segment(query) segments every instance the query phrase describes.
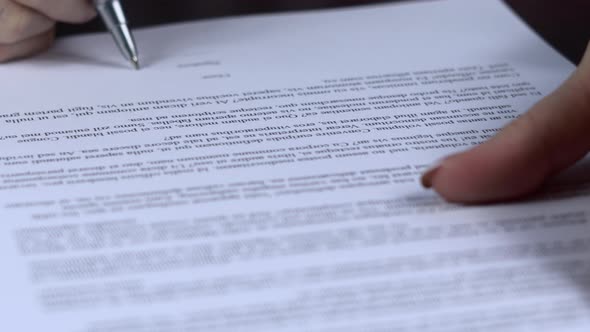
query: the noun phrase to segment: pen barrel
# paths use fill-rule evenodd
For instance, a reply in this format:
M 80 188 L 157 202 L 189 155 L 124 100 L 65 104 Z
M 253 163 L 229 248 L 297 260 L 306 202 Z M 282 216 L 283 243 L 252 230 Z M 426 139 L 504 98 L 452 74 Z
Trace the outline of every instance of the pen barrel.
M 120 1 L 118 0 L 95 0 L 94 2 L 97 9 L 99 13 L 103 18 L 108 29 L 115 28 L 116 25 L 127 24 L 126 16 Z
M 107 28 L 111 33 L 116 43 L 122 54 L 138 68 L 138 58 L 134 38 L 127 24 L 127 19 L 120 1 L 118 0 L 95 0 L 94 3 L 96 8 Z

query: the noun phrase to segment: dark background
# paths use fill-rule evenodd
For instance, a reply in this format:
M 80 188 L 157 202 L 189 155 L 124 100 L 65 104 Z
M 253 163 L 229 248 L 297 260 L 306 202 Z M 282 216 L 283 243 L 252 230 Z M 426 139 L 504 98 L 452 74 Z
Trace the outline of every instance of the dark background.
M 134 27 L 147 26 L 164 23 L 234 15 L 240 15 L 256 13 L 266 13 L 280 11 L 289 11 L 359 5 L 374 3 L 395 2 L 382 0 L 123 0 L 128 17 Z M 578 63 L 582 56 L 590 38 L 590 0 L 504 0 L 507 4 L 547 41 L 574 63 Z M 58 32 L 61 35 L 90 31 L 103 30 L 100 20 L 96 20 L 83 26 L 60 26 Z

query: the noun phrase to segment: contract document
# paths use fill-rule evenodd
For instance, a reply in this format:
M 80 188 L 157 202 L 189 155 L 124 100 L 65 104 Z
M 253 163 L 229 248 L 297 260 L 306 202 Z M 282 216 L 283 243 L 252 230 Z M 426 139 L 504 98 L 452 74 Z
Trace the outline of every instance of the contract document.
M 135 34 L 144 60 L 141 72 L 129 69 L 106 33 L 62 39 L 50 52 L 33 59 L 0 66 L 0 325 L 3 331 L 118 332 L 260 331 L 438 331 L 588 331 L 590 320 L 590 182 L 583 162 L 545 187 L 541 193 L 523 202 L 475 207 L 448 204 L 419 185 L 419 177 L 436 159 L 480 144 L 564 81 L 575 68 L 529 29 L 502 2 L 494 0 L 450 0 L 202 21 L 140 30 Z

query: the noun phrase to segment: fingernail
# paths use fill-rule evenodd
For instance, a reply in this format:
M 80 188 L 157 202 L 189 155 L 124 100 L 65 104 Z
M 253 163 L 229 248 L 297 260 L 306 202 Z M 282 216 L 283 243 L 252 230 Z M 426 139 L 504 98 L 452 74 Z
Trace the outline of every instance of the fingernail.
M 435 178 L 436 174 L 440 169 L 443 160 L 438 160 L 440 161 L 435 162 L 432 166 L 425 171 L 421 178 L 421 183 L 424 188 L 428 189 L 432 188 L 433 184 L 434 176 Z

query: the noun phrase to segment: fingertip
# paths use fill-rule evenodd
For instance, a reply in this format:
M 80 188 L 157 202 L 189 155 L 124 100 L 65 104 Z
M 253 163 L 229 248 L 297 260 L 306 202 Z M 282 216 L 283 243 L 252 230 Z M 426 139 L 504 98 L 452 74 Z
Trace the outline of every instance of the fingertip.
M 456 154 L 436 162 L 428 169 L 424 172 L 421 178 L 421 184 L 426 189 L 432 189 L 449 202 L 463 202 L 470 201 L 477 192 L 473 192 L 473 186 L 467 185 L 468 188 L 465 188 L 465 184 L 470 182 L 469 178 L 474 176 L 461 171 L 464 165 L 461 154 Z
M 447 201 L 451 203 L 467 203 L 482 202 L 488 200 L 488 190 L 476 180 L 482 175 L 477 174 L 477 169 L 469 165 L 466 165 L 466 160 L 460 155 L 456 155 L 449 158 L 442 164 L 438 167 L 436 171 L 431 173 L 430 186 L 434 191 Z
M 77 24 L 81 24 L 86 23 L 94 19 L 98 14 L 97 10 L 92 6 L 88 6 L 83 10 L 72 12 L 67 15 L 65 14 L 61 14 L 61 21 L 68 23 Z
M 424 187 L 433 189 L 448 201 L 455 203 L 465 203 L 470 204 L 495 202 L 519 198 L 533 192 L 541 186 L 547 178 L 563 170 L 582 158 L 590 151 L 590 73 L 590 47 L 578 70 L 558 89 L 535 105 L 527 112 L 511 123 L 492 139 L 473 149 L 448 158 L 435 170 L 429 169 L 422 178 Z
M 422 186 L 427 189 L 431 189 L 433 185 L 433 181 L 435 177 L 437 172 L 438 172 L 443 161 L 444 160 L 440 160 L 435 162 L 425 171 L 421 177 L 420 181 Z
M 435 170 L 425 174 L 425 183 L 447 201 L 452 203 L 473 204 L 496 202 L 518 198 L 530 193 L 540 186 L 546 176 L 545 170 L 539 165 L 532 165 L 527 158 L 520 158 L 516 155 L 517 151 L 511 151 L 506 147 L 500 149 L 489 142 L 471 150 L 448 157 Z
M 483 191 L 480 185 L 474 180 L 480 176 L 477 172 L 477 167 L 467 158 L 462 154 L 457 154 L 449 157 L 439 164 L 436 168 L 425 174 L 424 181 L 428 186 L 424 187 L 432 189 L 447 201 L 454 203 L 468 203 L 476 200 L 480 200 Z
M 86 14 L 86 16 L 83 23 L 88 22 L 96 18 L 98 14 L 98 13 L 95 7 L 94 6 L 90 6 Z

